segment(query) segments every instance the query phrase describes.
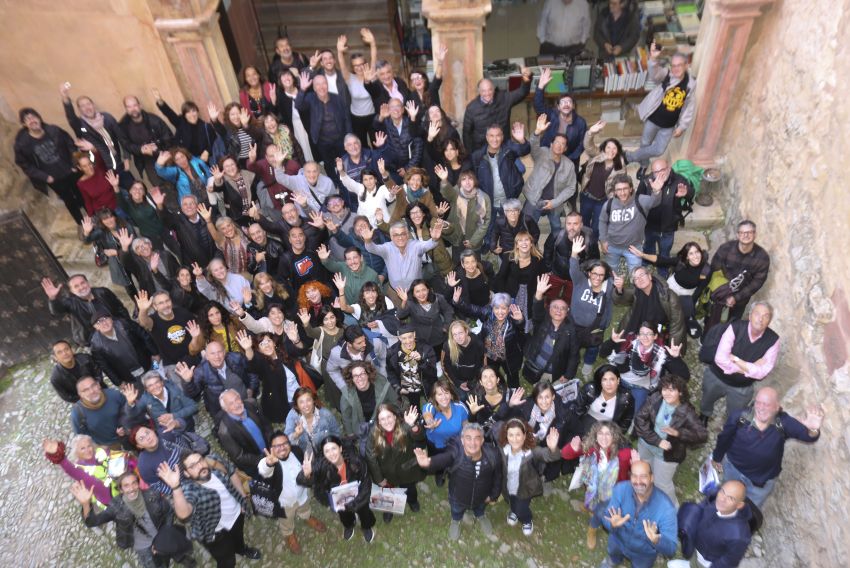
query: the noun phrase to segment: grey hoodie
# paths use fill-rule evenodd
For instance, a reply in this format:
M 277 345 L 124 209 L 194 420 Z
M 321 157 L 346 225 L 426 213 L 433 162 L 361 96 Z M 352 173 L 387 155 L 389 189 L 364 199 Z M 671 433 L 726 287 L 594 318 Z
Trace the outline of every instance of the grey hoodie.
M 627 248 L 631 245 L 640 247 L 644 241 L 644 231 L 649 211 L 660 203 L 662 197 L 660 192 L 654 192 L 650 195 L 641 195 L 637 197 L 640 203 L 643 213 L 636 205 L 634 195 L 629 198 L 625 204 L 616 197 L 612 197 L 602 208 L 599 221 L 599 242 L 607 242 L 609 246 Z

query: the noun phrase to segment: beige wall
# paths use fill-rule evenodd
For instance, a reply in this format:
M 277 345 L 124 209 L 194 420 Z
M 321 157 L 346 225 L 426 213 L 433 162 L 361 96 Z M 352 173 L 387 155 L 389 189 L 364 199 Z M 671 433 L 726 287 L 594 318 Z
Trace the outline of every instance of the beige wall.
M 156 110 L 149 89 L 157 86 L 166 100 L 178 108 L 183 99 L 165 49 L 153 24 L 153 17 L 146 0 L 28 0 L 24 2 L 4 1 L 0 7 L 0 21 L 4 22 L 2 46 L 3 55 L 0 59 L 0 114 L 17 123 L 17 110 L 23 106 L 32 106 L 39 110 L 47 121 L 67 128 L 57 87 L 64 81 L 72 82 L 72 97 L 84 94 L 91 96 L 101 109 L 111 112 L 119 119 L 123 114 L 122 99 L 125 94 L 137 94 L 147 110 Z
M 845 509 L 850 493 L 850 478 L 847 474 L 850 440 L 850 382 L 847 353 L 850 348 L 850 315 L 846 299 L 850 285 L 850 199 L 847 192 L 847 161 L 850 154 L 850 73 L 845 72 L 850 50 L 846 37 L 850 7 L 850 0 L 814 4 L 811 0 L 781 0 L 757 22 L 721 144 L 731 182 L 728 207 L 734 222 L 748 216 L 758 224 L 758 242 L 770 252 L 772 263 L 769 280 L 760 296 L 773 302 L 777 310 L 773 326 L 781 333 L 783 344 L 780 368 L 765 381 L 778 387 L 785 397 L 782 404 L 794 415 L 802 415 L 807 404 L 822 401 L 828 413 L 820 442 L 812 447 L 789 441 L 779 485 L 766 507 L 765 553 L 770 566 L 847 566 L 850 538 Z

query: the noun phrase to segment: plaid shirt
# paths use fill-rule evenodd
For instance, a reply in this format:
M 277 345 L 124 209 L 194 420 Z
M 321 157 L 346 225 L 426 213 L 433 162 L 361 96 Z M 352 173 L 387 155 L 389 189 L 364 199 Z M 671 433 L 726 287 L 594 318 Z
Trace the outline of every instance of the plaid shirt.
M 186 500 L 192 505 L 193 509 L 191 517 L 191 535 L 193 539 L 202 542 L 212 542 L 215 537 L 215 529 L 221 517 L 221 504 L 219 496 L 215 490 L 207 488 L 195 481 L 184 477 L 181 482 L 182 489 Z M 229 477 L 235 472 L 234 466 L 214 454 L 208 456 L 227 466 L 227 474 L 221 473 L 218 469 L 210 468 L 211 475 L 215 475 L 223 484 L 240 505 L 246 516 L 250 516 L 250 509 L 245 498 L 236 490 Z

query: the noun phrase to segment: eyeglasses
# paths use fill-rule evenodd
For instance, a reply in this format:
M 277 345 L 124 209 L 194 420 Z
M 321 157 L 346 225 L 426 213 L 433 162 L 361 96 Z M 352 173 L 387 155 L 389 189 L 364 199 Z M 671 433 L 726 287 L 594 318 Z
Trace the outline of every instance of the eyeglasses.
M 590 272 L 590 277 L 604 278 L 606 275 L 605 271 L 601 273 L 597 272 Z
M 746 235 L 755 234 L 755 230 L 750 230 L 746 231 L 740 230 L 736 233 L 739 235 Z
M 639 332 L 638 335 L 639 337 L 650 338 L 655 336 L 656 335 L 652 332 Z
M 633 275 L 633 281 L 641 280 L 647 278 L 649 278 L 649 274 L 645 273 L 646 272 L 642 272 Z
M 288 447 L 291 445 L 288 441 L 284 443 L 270 445 L 272 449 L 280 449 Z
M 365 377 L 369 375 L 365 372 L 361 371 L 362 372 L 354 372 L 352 373 L 352 377 Z
M 186 470 L 190 470 L 194 469 L 200 464 L 204 462 L 205 462 L 205 458 L 202 457 L 190 465 L 189 464 L 185 464 L 185 468 Z
M 653 169 L 652 174 L 660 174 L 667 171 L 667 168 L 661 168 L 663 169 L 654 170 Z

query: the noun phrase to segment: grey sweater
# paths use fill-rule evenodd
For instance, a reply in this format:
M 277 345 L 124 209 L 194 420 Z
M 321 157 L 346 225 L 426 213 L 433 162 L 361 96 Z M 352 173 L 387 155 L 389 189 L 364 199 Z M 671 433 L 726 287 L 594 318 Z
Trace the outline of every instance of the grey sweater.
M 630 197 L 625 204 L 614 196 L 603 206 L 599 221 L 599 242 L 606 242 L 611 246 L 627 248 L 631 245 L 641 247 L 644 240 L 644 231 L 649 211 L 660 203 L 662 197 L 660 192 L 654 192 L 650 195 L 641 195 L 637 197 L 641 207 L 637 207 L 634 197 Z
M 597 316 L 597 311 L 601 305 L 602 318 L 600 324 L 596 328 L 606 329 L 610 322 L 612 317 L 614 287 L 610 278 L 604 282 L 601 293 L 594 296 L 588 277 L 580 270 L 578 258 L 570 257 L 570 274 L 573 284 L 570 314 L 574 325 L 578 327 L 587 327 L 592 325 Z

